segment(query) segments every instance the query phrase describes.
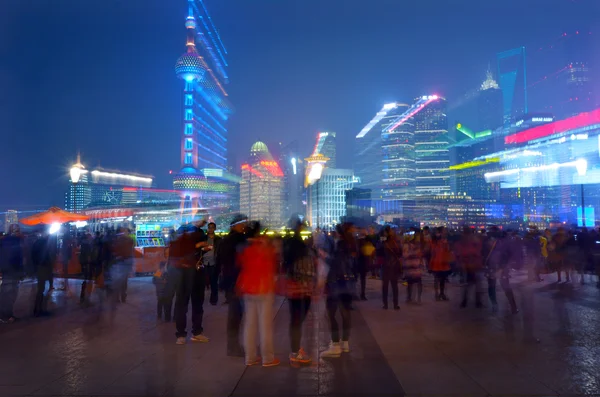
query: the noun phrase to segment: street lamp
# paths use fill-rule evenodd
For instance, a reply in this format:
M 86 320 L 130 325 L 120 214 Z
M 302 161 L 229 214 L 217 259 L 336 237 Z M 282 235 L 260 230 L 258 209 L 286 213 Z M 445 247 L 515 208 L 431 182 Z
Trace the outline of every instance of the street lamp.
M 317 218 L 317 228 L 321 227 L 320 226 L 319 205 L 319 181 L 321 177 L 327 161 L 331 159 L 321 154 L 315 154 L 305 159 L 308 164 L 306 171 L 305 183 L 304 186 L 307 187 L 311 186 L 316 183 L 317 190 L 316 192 Z M 310 212 L 312 213 L 312 198 Z

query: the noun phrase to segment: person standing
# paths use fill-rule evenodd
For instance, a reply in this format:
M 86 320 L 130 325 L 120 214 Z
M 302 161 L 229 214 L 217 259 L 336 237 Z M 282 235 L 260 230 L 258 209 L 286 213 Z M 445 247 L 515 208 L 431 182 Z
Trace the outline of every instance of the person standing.
M 360 280 L 360 298 L 363 302 L 367 300 L 366 295 L 366 280 L 367 272 L 370 270 L 373 259 L 375 248 L 365 231 L 359 240 L 359 248 L 360 248 L 358 264 L 358 273 Z
M 164 319 L 165 322 L 171 322 L 171 318 L 173 298 L 172 294 L 168 294 L 168 275 L 165 262 L 161 262 L 159 265 L 159 269 L 154 273 L 152 280 L 155 287 L 157 302 L 157 319 L 160 320 Z
M 216 258 L 216 264 L 222 272 L 222 287 L 225 291 L 226 299 L 229 303 L 228 307 L 227 330 L 227 356 L 244 357 L 243 349 L 240 344 L 239 332 L 243 314 L 242 303 L 240 297 L 236 295 L 235 288 L 239 271 L 239 266 L 237 254 L 244 247 L 246 240 L 245 232 L 247 223 L 247 218 L 243 215 L 237 214 L 230 223 L 230 233 L 221 241 Z
M 80 247 L 79 262 L 81 266 L 81 270 L 83 278 L 80 295 L 80 303 L 83 304 L 88 301 L 89 296 L 88 289 L 88 285 L 93 281 L 92 272 L 92 258 L 93 242 L 92 238 L 90 234 L 87 233 L 83 235 L 81 240 Z
M 289 330 L 291 350 L 289 357 L 290 362 L 296 364 L 309 364 L 312 360 L 301 346 L 303 324 L 310 309 L 317 273 L 315 262 L 316 260 L 315 253 L 310 244 L 302 240 L 301 233 L 304 225 L 297 219 L 293 219 L 290 224 L 295 234 L 284 242 L 283 258 L 284 274 L 286 282 L 286 293 L 290 312 L 290 321 Z M 322 260 L 326 261 L 329 246 L 329 242 L 324 234 L 315 231 L 314 245 L 318 247 L 323 256 Z
M 431 247 L 430 269 L 434 275 L 434 279 L 435 301 L 447 301 L 449 300 L 445 293 L 445 287 L 447 279 L 451 271 L 451 267 L 452 255 L 446 233 L 446 229 L 442 226 L 436 229 L 436 233 L 432 236 Z
M 48 314 L 46 308 L 44 295 L 46 282 L 51 280 L 54 262 L 56 255 L 56 242 L 49 234 L 46 229 L 39 238 L 34 242 L 32 249 L 32 261 L 34 265 L 37 283 L 36 293 L 34 303 L 33 315 L 37 317 Z
M 401 270 L 401 265 L 402 249 L 397 237 L 395 231 L 388 226 L 383 231 L 380 243 L 382 247 L 380 251 L 383 255 L 382 268 L 382 289 L 383 309 L 388 309 L 388 296 L 389 286 L 391 283 L 394 310 L 399 310 L 398 291 L 398 282 Z
M 458 260 L 463 272 L 465 278 L 463 287 L 461 307 L 465 308 L 468 302 L 469 290 L 475 288 L 476 308 L 483 308 L 481 285 L 481 274 L 483 262 L 482 257 L 482 243 L 480 237 L 476 235 L 472 229 L 464 227 L 462 236 L 460 240 L 457 244 L 457 250 Z
M 221 240 L 221 237 L 217 236 L 215 232 L 216 230 L 216 225 L 214 222 L 210 222 L 207 227 L 206 242 L 207 246 L 203 248 L 202 262 L 207 275 L 208 282 L 210 289 L 210 298 L 209 300 L 210 304 L 214 306 L 218 303 L 218 283 L 220 271 L 216 261 L 216 254 L 218 251 Z
M 342 225 L 339 231 L 339 240 L 335 248 L 334 255 L 328 275 L 326 289 L 327 296 L 326 301 L 326 305 L 331 334 L 331 342 L 329 348 L 321 353 L 321 357 L 340 357 L 343 352 L 346 353 L 350 352 L 349 340 L 351 329 L 351 305 L 356 282 L 354 274 L 355 263 L 358 255 L 358 248 L 354 236 L 354 228 L 352 224 L 347 223 Z M 342 323 L 341 335 L 339 325 L 336 319 L 336 315 L 338 308 L 341 315 Z
M 0 285 L 0 323 L 12 323 L 17 319 L 14 315 L 14 305 L 18 296 L 19 286 L 20 282 L 24 275 L 22 240 L 19 226 L 15 224 L 9 226 L 9 234 L 0 239 L 0 273 L 2 273 L 2 282 Z
M 113 291 L 116 295 L 116 301 L 122 303 L 126 303 L 128 283 L 128 279 L 133 269 L 134 242 L 129 234 L 129 230 L 125 228 L 121 228 L 115 238 L 114 243 L 114 253 L 116 261 L 112 268 L 113 278 L 112 276 L 113 286 Z
M 257 356 L 256 346 L 257 332 L 258 334 L 263 367 L 270 367 L 279 365 L 280 361 L 274 357 L 273 334 L 273 312 L 276 270 L 278 266 L 274 247 L 268 237 L 260 235 L 260 222 L 253 222 L 249 228 L 247 245 L 239 255 L 240 272 L 236 282 L 236 290 L 243 298 L 245 314 L 244 327 L 244 340 L 245 362 L 247 366 L 257 365 L 261 363 L 261 358 Z
M 176 327 L 176 344 L 181 345 L 186 343 L 187 314 L 190 301 L 192 306 L 192 334 L 191 341 L 205 343 L 210 341 L 203 333 L 202 323 L 203 319 L 203 308 L 205 289 L 205 275 L 197 253 L 198 248 L 205 246 L 200 240 L 202 232 L 195 228 L 182 226 L 179 231 L 179 235 L 169 246 L 169 267 L 174 269 L 171 274 L 176 279 L 172 281 L 176 287 L 176 298 L 174 311 Z
M 403 268 L 404 274 L 408 285 L 407 288 L 406 304 L 413 303 L 413 293 L 414 285 L 417 285 L 417 296 L 416 303 L 421 305 L 421 300 L 423 288 L 422 279 L 423 259 L 423 245 L 424 247 L 423 237 L 420 231 L 413 228 L 409 233 L 402 246 Z

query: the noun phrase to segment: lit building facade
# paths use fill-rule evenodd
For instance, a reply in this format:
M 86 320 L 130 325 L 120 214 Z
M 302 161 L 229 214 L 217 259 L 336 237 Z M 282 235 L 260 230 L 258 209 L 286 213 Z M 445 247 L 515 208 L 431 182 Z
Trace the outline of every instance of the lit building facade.
M 4 221 L 4 232 L 7 233 L 9 232 L 10 226 L 14 224 L 18 224 L 19 219 L 18 216 L 18 212 L 15 210 L 7 210 L 5 214 Z
M 502 91 L 493 76 L 491 70 L 488 69 L 486 76 L 486 80 L 482 83 L 477 100 L 478 131 L 495 130 L 503 125 L 503 97 Z
M 293 215 L 305 215 L 304 194 L 304 186 L 303 188 L 305 163 L 299 152 L 298 141 L 292 141 L 291 143 L 280 147 L 279 164 L 284 174 L 283 207 L 283 215 L 284 219 L 288 219 Z
M 268 228 L 279 228 L 285 225 L 283 214 L 283 203 L 284 175 L 279 165 L 273 158 L 266 145 L 262 142 L 257 142 L 251 146 L 251 152 L 248 161 L 241 166 L 240 197 L 240 211 L 250 219 L 260 221 L 262 225 Z
M 175 68 L 176 75 L 183 81 L 181 143 L 181 170 L 174 175 L 174 188 L 180 192 L 185 207 L 199 207 L 210 208 L 213 214 L 230 211 L 232 204 L 232 196 L 235 191 L 237 179 L 227 172 L 227 122 L 233 112 L 225 87 L 229 81 L 227 70 L 226 50 L 208 12 L 203 0 L 188 0 L 188 15 L 185 22 L 187 33 L 187 51 L 177 60 Z
M 331 168 L 336 168 L 337 163 L 336 156 L 337 158 L 336 147 L 336 132 L 320 132 L 317 137 L 317 141 L 315 147 L 313 151 L 313 155 L 317 155 L 320 154 L 328 158 L 327 166 Z
M 437 195 L 450 192 L 450 178 L 449 167 L 450 163 L 447 109 L 447 101 L 443 98 L 437 96 L 437 99 L 428 103 L 425 107 L 414 116 L 414 143 L 416 178 L 416 195 Z
M 346 192 L 354 187 L 355 180 L 352 169 L 337 169 L 325 167 L 317 180 L 309 186 L 308 195 L 308 199 L 307 216 L 309 224 L 314 228 L 319 228 L 327 230 L 333 230 L 342 220 L 347 214 L 346 209 Z
M 503 96 L 503 122 L 505 126 L 509 126 L 512 122 L 528 112 L 528 99 L 527 68 L 525 47 L 519 47 L 514 49 L 502 52 L 497 54 L 498 70 L 498 75 Z
M 77 163 L 72 166 L 70 171 L 69 186 L 65 195 L 65 210 L 72 212 L 78 212 L 91 207 L 108 207 L 141 202 L 150 197 L 150 192 L 157 189 L 152 189 L 153 181 L 152 176 L 129 174 L 101 169 L 86 170 L 78 157 Z M 174 197 L 174 191 L 155 191 L 151 196 L 164 201 Z

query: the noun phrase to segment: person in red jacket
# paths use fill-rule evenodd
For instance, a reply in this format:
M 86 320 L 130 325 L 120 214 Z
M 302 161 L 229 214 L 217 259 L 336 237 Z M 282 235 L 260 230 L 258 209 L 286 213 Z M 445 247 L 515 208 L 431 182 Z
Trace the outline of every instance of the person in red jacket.
M 260 222 L 253 222 L 249 229 L 249 238 L 246 246 L 239 254 L 240 272 L 237 279 L 236 286 L 237 293 L 243 297 L 245 311 L 244 340 L 245 362 L 247 366 L 257 365 L 261 363 L 261 359 L 257 356 L 256 347 L 257 333 L 260 338 L 260 347 L 263 367 L 272 367 L 280 364 L 279 360 L 274 357 L 273 332 L 273 312 L 275 285 L 275 277 L 278 263 L 275 248 L 267 236 L 260 236 Z
M 429 269 L 434 275 L 435 301 L 447 301 L 449 300 L 445 293 L 445 286 L 447 278 L 451 271 L 451 265 L 452 255 L 444 226 L 437 228 L 436 232 L 432 238 L 431 245 L 431 256 L 429 264 Z

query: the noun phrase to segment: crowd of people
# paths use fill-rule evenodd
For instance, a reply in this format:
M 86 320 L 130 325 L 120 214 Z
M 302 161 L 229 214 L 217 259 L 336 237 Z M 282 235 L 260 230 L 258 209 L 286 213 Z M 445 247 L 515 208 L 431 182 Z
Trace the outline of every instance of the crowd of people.
M 447 283 L 457 277 L 461 286 L 460 307 L 466 308 L 473 295 L 475 308 L 486 307 L 485 290 L 493 311 L 498 311 L 497 284 L 503 290 L 513 315 L 519 312 L 511 285 L 511 274 L 515 269 L 526 271 L 533 283 L 556 272 L 558 282 L 569 281 L 578 274 L 580 283 L 597 275 L 600 288 L 600 268 L 597 258 L 600 253 L 600 236 L 596 230 L 568 231 L 560 227 L 555 233 L 530 228 L 524 235 L 492 226 L 482 230 L 466 227 L 460 232 L 449 232 L 445 227 L 400 229 L 389 226 L 381 228 L 358 228 L 350 223 L 344 223 L 328 233 L 318 230 L 305 240 L 301 234 L 306 225 L 294 217 L 290 222 L 291 234 L 283 236 L 268 236 L 262 231 L 260 223 L 239 215 L 232 220 L 229 233 L 222 237 L 216 234 L 217 224 L 203 220 L 181 227 L 170 237 L 168 261 L 162 263 L 152 278 L 156 289 L 158 320 L 175 323 L 177 345 L 185 345 L 188 340 L 188 310 L 191 303 L 191 342 L 209 343 L 203 329 L 204 300 L 207 294 L 211 305 L 217 305 L 222 290 L 227 304 L 227 355 L 244 357 L 246 365 L 276 366 L 281 362 L 274 356 L 273 337 L 273 306 L 276 294 L 285 296 L 289 309 L 289 361 L 294 364 L 310 364 L 311 358 L 302 347 L 303 325 L 315 299 L 324 296 L 331 340 L 329 347 L 321 353 L 321 357 L 339 357 L 350 350 L 353 299 L 367 300 L 366 289 L 367 277 L 380 278 L 383 309 L 388 309 L 390 290 L 393 310 L 400 310 L 399 285 L 406 285 L 405 304 L 421 304 L 424 290 L 423 277 L 429 272 L 433 277 L 433 297 L 436 302 L 448 302 Z M 0 239 L 0 270 L 2 277 L 0 288 L 0 321 L 10 323 L 15 321 L 13 309 L 21 281 L 27 274 L 38 279 L 33 311 L 35 316 L 47 314 L 45 300 L 46 284 L 53 289 L 53 266 L 59 250 L 70 253 L 69 244 L 78 244 L 82 278 L 80 304 L 88 306 L 93 289 L 99 289 L 113 305 L 127 301 L 127 281 L 133 269 L 134 241 L 126 229 L 94 235 L 88 233 L 78 236 L 74 242 L 63 240 L 59 245 L 54 236 L 43 230 L 26 245 L 18 227 L 14 225 L 8 234 Z
M 17 319 L 14 314 L 14 306 L 19 293 L 20 286 L 27 277 L 37 281 L 35 296 L 32 305 L 34 317 L 51 315 L 47 307 L 49 292 L 55 289 L 54 283 L 55 263 L 60 262 L 63 275 L 68 275 L 68 266 L 75 243 L 79 248 L 79 259 L 82 281 L 79 300 L 82 305 L 89 306 L 93 289 L 101 290 L 110 304 L 126 303 L 128 279 L 133 270 L 134 242 L 128 229 L 122 228 L 116 231 L 110 229 L 101 234 L 82 233 L 75 239 L 66 234 L 59 239 L 57 235 L 49 233 L 49 228 L 42 228 L 26 235 L 22 233 L 18 225 L 11 225 L 8 233 L 0 238 L 0 272 L 2 276 L 0 287 L 0 323 L 14 323 Z M 67 279 L 65 277 L 63 290 L 71 293 Z

